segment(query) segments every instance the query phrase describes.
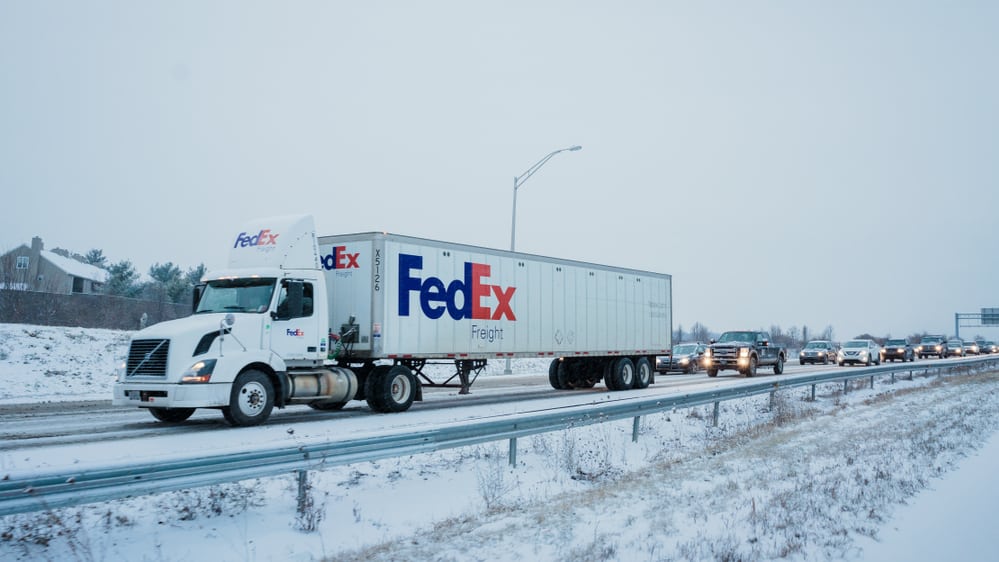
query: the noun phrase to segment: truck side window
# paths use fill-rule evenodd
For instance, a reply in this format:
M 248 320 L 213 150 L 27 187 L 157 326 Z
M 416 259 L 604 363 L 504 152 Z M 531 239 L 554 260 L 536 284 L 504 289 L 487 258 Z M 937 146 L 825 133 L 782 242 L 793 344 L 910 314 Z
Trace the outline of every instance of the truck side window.
M 313 284 L 295 280 L 283 280 L 281 284 L 280 293 L 276 314 L 276 318 L 280 320 L 286 320 L 295 318 L 312 316 L 314 311 L 313 296 Z

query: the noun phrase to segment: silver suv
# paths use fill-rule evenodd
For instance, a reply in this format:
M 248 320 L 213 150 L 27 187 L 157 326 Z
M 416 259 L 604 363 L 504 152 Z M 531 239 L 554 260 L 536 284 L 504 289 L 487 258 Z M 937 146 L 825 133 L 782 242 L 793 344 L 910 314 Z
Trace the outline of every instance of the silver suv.
M 880 346 L 872 340 L 868 339 L 857 339 L 845 342 L 842 346 L 837 355 L 837 363 L 840 367 L 846 364 L 864 364 L 869 366 L 873 364 L 880 364 Z

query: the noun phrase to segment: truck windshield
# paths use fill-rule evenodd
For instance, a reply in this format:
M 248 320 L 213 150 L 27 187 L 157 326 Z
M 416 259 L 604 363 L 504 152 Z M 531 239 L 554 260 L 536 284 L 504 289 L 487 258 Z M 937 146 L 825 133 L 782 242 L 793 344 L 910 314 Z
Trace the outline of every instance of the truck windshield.
M 756 332 L 725 332 L 719 337 L 718 342 L 755 342 L 756 338 Z
M 268 310 L 276 282 L 276 278 L 242 278 L 238 279 L 227 279 L 208 281 L 197 307 L 196 314 L 203 313 L 230 312 L 262 313 Z

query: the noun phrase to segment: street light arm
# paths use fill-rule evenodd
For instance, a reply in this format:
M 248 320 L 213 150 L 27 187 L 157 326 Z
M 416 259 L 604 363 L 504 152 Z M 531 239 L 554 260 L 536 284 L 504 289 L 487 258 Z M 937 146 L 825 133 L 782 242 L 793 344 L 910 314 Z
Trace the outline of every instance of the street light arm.
M 559 149 L 548 154 L 541 159 L 516 178 L 515 189 L 524 183 L 548 161 L 557 154 L 566 151 L 576 151 L 581 149 L 582 147 L 576 144 L 575 146 Z
M 567 149 L 560 149 L 550 153 L 544 157 L 516 178 L 518 179 L 517 185 L 518 187 L 525 182 L 549 160 L 555 155 Z

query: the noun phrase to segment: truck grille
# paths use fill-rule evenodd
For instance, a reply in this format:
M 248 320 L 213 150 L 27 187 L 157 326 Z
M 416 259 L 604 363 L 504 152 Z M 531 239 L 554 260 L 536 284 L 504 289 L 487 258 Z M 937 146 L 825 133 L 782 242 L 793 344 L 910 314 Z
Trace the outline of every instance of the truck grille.
M 724 347 L 720 348 L 712 348 L 713 357 L 716 359 L 735 359 L 738 354 L 738 348 L 732 347 Z
M 148 340 L 134 340 L 131 344 L 128 355 L 126 376 L 159 376 L 163 377 L 166 375 L 169 346 L 169 340 L 152 339 Z

